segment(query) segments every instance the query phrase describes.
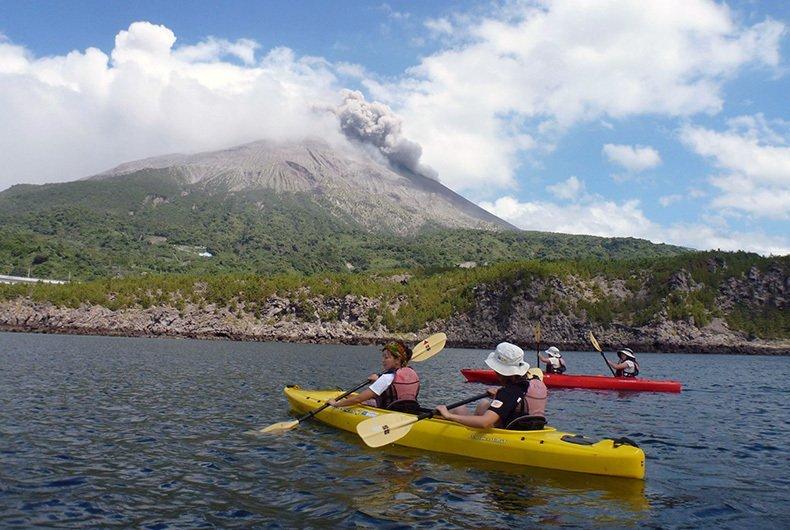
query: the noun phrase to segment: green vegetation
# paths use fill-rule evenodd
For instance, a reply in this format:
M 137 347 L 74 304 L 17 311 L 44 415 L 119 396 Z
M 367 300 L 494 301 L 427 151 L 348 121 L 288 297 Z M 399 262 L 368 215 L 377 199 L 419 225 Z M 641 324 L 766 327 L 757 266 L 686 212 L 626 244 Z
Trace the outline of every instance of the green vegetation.
M 26 285 L 0 286 L 0 299 L 22 296 L 70 307 L 93 303 L 110 308 L 170 306 L 184 312 L 188 304 L 229 308 L 234 315 L 263 315 L 265 300 L 277 292 L 295 303 L 298 319 L 332 321 L 343 317 L 316 304 L 316 297 L 339 298 L 350 294 L 378 299 L 381 309 L 368 311 L 369 322 L 381 321 L 392 331 L 415 331 L 431 321 L 471 309 L 480 285 L 491 291 L 499 318 L 506 321 L 518 297 L 529 297 L 544 310 L 584 318 L 596 324 L 646 325 L 659 317 L 703 325 L 717 318 L 756 337 L 777 338 L 789 337 L 788 311 L 773 294 L 762 293 L 758 301 L 737 292 L 723 308 L 716 305 L 731 281 L 747 279 L 753 268 L 762 273 L 778 267 L 786 277 L 789 257 L 765 258 L 746 253 L 701 252 L 630 238 L 607 238 L 535 232 L 497 232 L 429 227 L 407 237 L 367 230 L 317 194 L 275 193 L 261 188 L 232 192 L 211 181 L 194 186 L 178 173 L 166 170 L 144 170 L 124 177 L 38 186 L 18 185 L 0 193 L 0 273 L 77 280 L 65 286 Z M 584 297 L 571 297 L 553 289 L 555 280 L 583 283 Z M 605 292 L 592 278 L 603 278 L 619 292 Z M 393 281 L 392 276 L 410 274 L 409 282 Z M 462 262 L 476 262 L 477 268 L 459 269 Z M 213 257 L 200 257 L 200 251 L 208 251 Z
M 149 170 L 118 178 L 37 186 L 17 185 L 0 194 L 0 274 L 27 275 L 29 269 L 34 277 L 89 280 L 107 277 L 138 276 L 142 274 L 176 274 L 209 275 L 235 273 L 266 275 L 288 273 L 310 274 L 348 271 L 348 263 L 357 271 L 378 271 L 399 268 L 451 268 L 469 260 L 481 265 L 532 259 L 554 260 L 654 258 L 684 253 L 687 249 L 630 238 L 608 238 L 535 232 L 502 232 L 426 227 L 421 233 L 407 237 L 369 231 L 316 196 L 294 193 L 274 194 L 267 190 L 247 190 L 237 193 L 191 185 L 166 170 Z M 197 254 L 202 248 L 214 255 L 210 259 Z
M 324 273 L 309 275 L 290 273 L 263 276 L 254 274 L 156 275 L 106 279 L 63 285 L 0 285 L 0 300 L 23 296 L 68 307 L 97 304 L 113 309 L 134 307 L 169 306 L 183 310 L 186 305 L 229 307 L 237 316 L 244 313 L 260 315 L 267 298 L 274 294 L 286 296 L 298 305 L 300 319 L 338 320 L 339 314 L 319 311 L 314 304 L 316 297 L 339 299 L 349 294 L 381 300 L 380 310 L 367 315 L 372 322 L 379 318 L 392 331 L 416 331 L 430 321 L 446 318 L 471 308 L 475 300 L 475 290 L 484 285 L 498 298 L 500 317 L 508 318 L 514 296 L 532 296 L 533 302 L 548 304 L 551 311 L 585 316 L 593 323 L 608 325 L 615 321 L 636 326 L 647 324 L 664 310 L 668 319 L 691 321 L 697 325 L 705 325 L 714 317 L 723 317 L 731 327 L 764 338 L 790 338 L 790 312 L 773 298 L 766 301 L 738 300 L 732 311 L 717 307 L 716 299 L 727 282 L 745 280 L 753 267 L 762 273 L 777 269 L 785 278 L 790 267 L 790 257 L 766 258 L 746 253 L 700 252 L 660 258 L 632 260 L 530 261 L 511 262 L 470 269 L 441 268 L 364 272 Z M 568 282 L 571 278 L 589 287 L 593 298 L 577 299 L 561 296 L 549 286 L 554 278 Z M 627 291 L 621 296 L 607 295 L 592 281 L 604 277 L 610 284 L 621 283 Z M 673 287 L 679 275 L 692 281 L 682 289 Z M 405 283 L 398 280 L 401 274 L 411 275 Z

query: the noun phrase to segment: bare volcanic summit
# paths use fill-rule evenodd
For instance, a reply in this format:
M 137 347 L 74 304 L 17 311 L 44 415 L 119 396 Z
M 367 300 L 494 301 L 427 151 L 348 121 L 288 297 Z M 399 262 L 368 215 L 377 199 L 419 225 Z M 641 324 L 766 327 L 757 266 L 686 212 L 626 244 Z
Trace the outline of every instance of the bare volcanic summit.
M 240 194 L 270 190 L 276 194 L 295 193 L 308 196 L 334 214 L 354 221 L 369 230 L 409 234 L 428 224 L 452 228 L 470 228 L 494 230 L 517 230 L 513 226 L 474 204 L 435 180 L 402 167 L 392 167 L 374 152 L 369 154 L 363 148 L 333 147 L 320 140 L 312 139 L 298 142 L 259 141 L 223 150 L 188 155 L 172 154 L 126 163 L 88 179 L 94 180 L 121 179 L 142 172 L 161 171 L 163 178 L 176 178 L 184 185 L 214 194 Z

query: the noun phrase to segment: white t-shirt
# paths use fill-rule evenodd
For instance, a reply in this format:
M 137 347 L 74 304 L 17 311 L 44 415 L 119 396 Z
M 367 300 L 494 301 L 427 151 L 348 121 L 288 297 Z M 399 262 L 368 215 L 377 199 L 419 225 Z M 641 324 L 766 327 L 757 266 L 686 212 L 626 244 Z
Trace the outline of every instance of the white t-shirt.
M 373 391 L 377 396 L 381 396 L 382 393 L 393 383 L 395 375 L 391 373 L 387 373 L 382 375 L 374 382 L 368 388 Z
M 628 359 L 623 362 L 625 366 L 623 370 L 624 372 L 630 374 L 635 373 L 635 365 L 633 361 Z
M 549 364 L 551 364 L 554 369 L 559 369 L 561 366 L 561 362 L 559 358 L 556 358 L 552 356 L 551 356 L 547 359 L 549 359 Z

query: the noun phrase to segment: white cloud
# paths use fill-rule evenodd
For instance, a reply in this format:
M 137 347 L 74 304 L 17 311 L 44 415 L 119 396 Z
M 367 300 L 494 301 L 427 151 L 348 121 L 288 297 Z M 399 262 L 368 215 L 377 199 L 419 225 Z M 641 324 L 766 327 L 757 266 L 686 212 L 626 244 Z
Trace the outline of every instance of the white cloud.
M 639 207 L 639 200 L 632 200 L 617 204 L 615 201 L 598 200 L 581 203 L 560 204 L 549 202 L 521 202 L 510 196 L 504 196 L 493 202 L 481 202 L 481 207 L 524 229 L 602 236 L 635 237 L 644 237 L 654 226 L 644 215 Z
M 787 145 L 789 136 L 787 131 L 779 132 L 771 128 L 762 115 L 741 117 L 728 121 L 728 131 L 721 132 L 689 125 L 683 127 L 680 132 L 680 139 L 696 153 L 711 160 L 723 172 L 710 178 L 710 182 L 722 192 L 713 199 L 712 206 L 746 212 L 754 216 L 781 219 L 790 219 L 790 149 Z M 786 122 L 778 121 L 778 126 L 787 128 Z
M 488 189 L 513 185 L 526 135 L 532 147 L 550 144 L 568 127 L 583 121 L 646 115 L 687 116 L 699 113 L 717 113 L 723 105 L 721 86 L 747 64 L 778 65 L 779 41 L 785 25 L 771 20 L 745 27 L 726 7 L 707 0 L 673 0 L 635 3 L 629 0 L 579 2 L 559 0 L 508 3 L 492 16 L 467 20 L 465 27 L 451 26 L 456 35 L 469 35 L 463 42 L 425 58 L 402 80 L 389 84 L 369 83 L 373 96 L 386 102 L 404 117 L 404 133 L 423 144 L 426 162 L 438 170 L 441 180 L 455 189 Z M 448 30 L 449 25 L 431 21 L 433 30 Z
M 573 200 L 579 197 L 581 193 L 583 193 L 585 187 L 584 183 L 575 176 L 571 176 L 565 181 L 552 185 L 546 187 L 553 195 L 561 199 Z
M 600 125 L 604 128 L 609 129 L 607 130 L 612 130 L 614 129 L 614 125 L 612 123 L 605 120 L 601 120 Z
M 678 194 L 672 194 L 670 195 L 663 196 L 659 198 L 659 202 L 663 207 L 667 207 L 674 203 L 681 201 L 683 198 L 683 196 Z
M 628 200 L 620 203 L 593 197 L 586 201 L 570 203 L 538 202 L 521 202 L 510 196 L 503 196 L 492 202 L 480 202 L 481 207 L 523 229 L 613 237 L 632 237 L 643 238 L 656 243 L 667 243 L 699 249 L 746 250 L 764 254 L 785 255 L 790 253 L 790 240 L 785 236 L 771 236 L 758 232 L 741 232 L 729 230 L 726 225 L 715 226 L 699 223 L 680 223 L 664 226 L 652 221 L 646 217 L 637 200 Z
M 384 12 L 387 17 L 394 20 L 401 21 L 409 19 L 411 15 L 409 12 L 403 12 L 393 9 L 390 5 L 386 3 L 382 3 L 379 7 L 380 10 Z
M 195 45 L 182 47 L 173 53 L 175 56 L 187 62 L 209 61 L 216 61 L 225 56 L 234 56 L 241 60 L 245 65 L 252 65 L 255 61 L 255 51 L 260 48 L 260 44 L 250 39 L 240 39 L 234 42 L 231 42 L 224 39 L 217 39 L 211 36 L 207 40 Z
M 424 22 L 424 26 L 434 35 L 440 36 L 443 35 L 451 35 L 453 32 L 453 26 L 449 19 L 445 18 L 439 18 L 435 19 L 428 19 Z
M 355 63 L 340 62 L 335 64 L 335 70 L 338 74 L 357 79 L 362 79 L 371 75 L 363 66 Z
M 280 139 L 319 136 L 332 140 L 341 138 L 336 117 L 330 113 L 314 111 L 319 106 L 333 106 L 340 102 L 339 86 L 330 64 L 319 58 L 297 57 L 288 48 L 276 48 L 256 60 L 257 43 L 243 39 L 233 42 L 212 38 L 194 45 L 176 47 L 176 37 L 169 28 L 138 21 L 118 34 L 110 56 L 95 48 L 60 56 L 36 58 L 22 46 L 0 41 L 0 162 L 4 170 L 0 175 L 0 189 L 17 182 L 36 182 L 65 180 L 89 175 L 129 160 L 171 152 L 191 152 L 233 145 L 262 138 Z
M 605 144 L 601 152 L 607 157 L 610 162 L 617 164 L 632 172 L 640 172 L 655 167 L 661 163 L 661 159 L 658 152 L 653 147 L 636 145 L 637 146 L 609 144 Z

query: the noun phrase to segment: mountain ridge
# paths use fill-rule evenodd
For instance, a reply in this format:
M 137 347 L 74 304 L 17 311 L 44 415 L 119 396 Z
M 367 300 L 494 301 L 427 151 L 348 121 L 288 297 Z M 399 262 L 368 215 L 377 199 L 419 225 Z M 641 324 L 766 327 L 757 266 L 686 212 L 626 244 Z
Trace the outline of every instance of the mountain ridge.
M 149 273 L 201 273 L 242 272 L 259 273 L 340 271 L 422 267 L 454 267 L 466 262 L 479 264 L 526 259 L 636 258 L 679 254 L 688 249 L 630 238 L 609 238 L 511 230 L 500 220 L 429 178 L 401 169 L 400 174 L 357 151 L 350 157 L 319 150 L 314 144 L 273 147 L 271 142 L 255 142 L 227 150 L 191 155 L 168 155 L 127 163 L 90 178 L 65 183 L 14 186 L 0 193 L 0 273 L 44 277 L 81 279 Z M 335 175 L 344 183 L 331 189 Z
M 299 142 L 277 142 L 261 140 L 221 150 L 190 154 L 169 154 L 125 163 L 86 179 L 99 180 L 127 176 L 143 170 L 169 170 L 185 177 L 190 184 L 209 190 L 237 193 L 253 189 L 270 189 L 277 193 L 307 193 L 327 198 L 338 209 L 353 216 L 364 227 L 371 230 L 387 230 L 402 234 L 412 233 L 429 222 L 452 228 L 475 228 L 496 230 L 517 228 L 476 205 L 435 180 L 402 167 L 394 168 L 383 160 L 377 160 L 360 149 L 331 147 L 320 139 L 310 139 Z M 400 214 L 400 210 L 408 211 L 408 216 Z

